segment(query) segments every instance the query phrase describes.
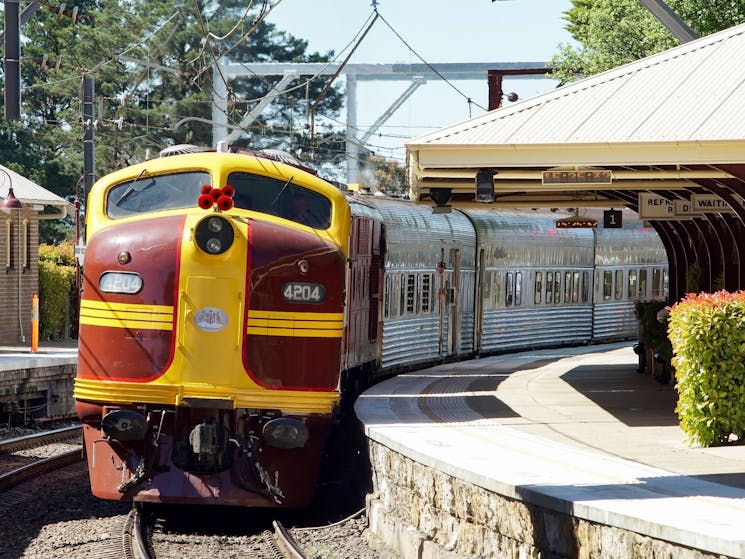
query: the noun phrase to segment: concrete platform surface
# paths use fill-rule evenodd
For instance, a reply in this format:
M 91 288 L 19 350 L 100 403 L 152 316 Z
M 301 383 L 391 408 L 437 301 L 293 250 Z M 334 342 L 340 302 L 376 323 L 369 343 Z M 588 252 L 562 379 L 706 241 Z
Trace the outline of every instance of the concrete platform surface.
M 358 399 L 355 409 L 370 438 L 416 461 L 489 490 L 591 521 L 613 526 L 706 552 L 745 558 L 745 446 L 703 448 L 688 444 L 674 413 L 677 395 L 672 385 L 660 385 L 647 375 L 636 373 L 637 357 L 627 343 L 579 348 L 566 348 L 500 356 L 439 366 L 399 376 L 372 387 Z
M 65 340 L 57 342 L 40 342 L 39 346 L 35 352 L 31 349 L 30 343 L 26 344 L 0 345 L 0 372 L 44 367 L 49 365 L 72 364 L 77 362 L 78 354 L 77 340 Z

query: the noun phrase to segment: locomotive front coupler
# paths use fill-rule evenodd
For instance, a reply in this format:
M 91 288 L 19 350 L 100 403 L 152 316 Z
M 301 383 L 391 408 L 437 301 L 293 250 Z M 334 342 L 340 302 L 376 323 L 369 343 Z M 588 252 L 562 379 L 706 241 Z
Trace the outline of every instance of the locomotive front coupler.
M 169 410 L 160 410 L 160 418 L 157 429 L 152 435 L 152 444 L 150 448 L 150 452 L 143 452 L 144 456 L 140 460 L 134 475 L 117 487 L 117 491 L 123 494 L 129 489 L 139 483 L 154 471 L 154 462 L 161 435 L 165 417 Z M 147 424 L 150 425 L 153 418 L 152 416 L 153 412 L 148 412 L 147 417 Z

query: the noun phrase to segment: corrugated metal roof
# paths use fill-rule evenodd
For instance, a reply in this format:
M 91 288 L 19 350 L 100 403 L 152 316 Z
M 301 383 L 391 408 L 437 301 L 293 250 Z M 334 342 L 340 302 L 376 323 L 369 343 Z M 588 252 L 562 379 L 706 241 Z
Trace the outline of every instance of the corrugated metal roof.
M 732 140 L 745 139 L 745 25 L 743 24 L 557 89 L 481 116 L 414 139 L 406 144 L 409 150 L 426 149 L 426 145 L 449 146 L 526 145 L 600 143 L 645 143 Z
M 6 167 L 0 164 L 0 197 L 5 198 L 8 193 L 8 175 L 10 176 L 15 196 L 25 204 L 33 204 L 48 205 L 62 207 L 69 207 L 71 204 L 61 197 L 57 195 Z

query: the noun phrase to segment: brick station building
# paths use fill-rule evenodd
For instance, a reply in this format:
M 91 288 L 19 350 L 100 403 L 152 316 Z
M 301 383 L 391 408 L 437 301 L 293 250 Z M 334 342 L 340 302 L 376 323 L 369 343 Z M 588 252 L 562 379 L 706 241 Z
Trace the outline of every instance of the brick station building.
M 38 257 L 39 235 L 39 222 L 43 219 L 62 219 L 73 209 L 69 202 L 0 164 L 0 345 L 15 345 L 19 343 L 30 343 L 32 295 L 39 291 Z M 14 196 L 20 204 L 12 202 Z M 5 207 L 9 205 L 21 207 Z M 12 187 L 13 195 L 9 194 Z

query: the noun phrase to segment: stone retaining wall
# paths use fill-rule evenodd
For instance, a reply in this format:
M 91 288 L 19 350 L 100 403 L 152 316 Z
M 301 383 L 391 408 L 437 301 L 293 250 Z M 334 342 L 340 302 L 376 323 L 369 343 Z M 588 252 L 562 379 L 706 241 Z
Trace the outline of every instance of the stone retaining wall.
M 41 416 L 50 417 L 72 416 L 75 411 L 75 404 L 73 396 L 73 386 L 77 368 L 77 364 L 61 364 L 44 367 L 10 370 L 0 372 L 0 411 L 8 402 L 20 402 L 34 398 L 46 397 L 47 409 Z
M 418 463 L 380 444 L 369 440 L 374 492 L 366 499 L 371 544 L 396 551 L 402 559 L 548 559 L 569 558 L 592 559 L 686 559 L 723 558 L 625 530 L 576 518 L 567 512 L 557 511 L 491 492 Z

